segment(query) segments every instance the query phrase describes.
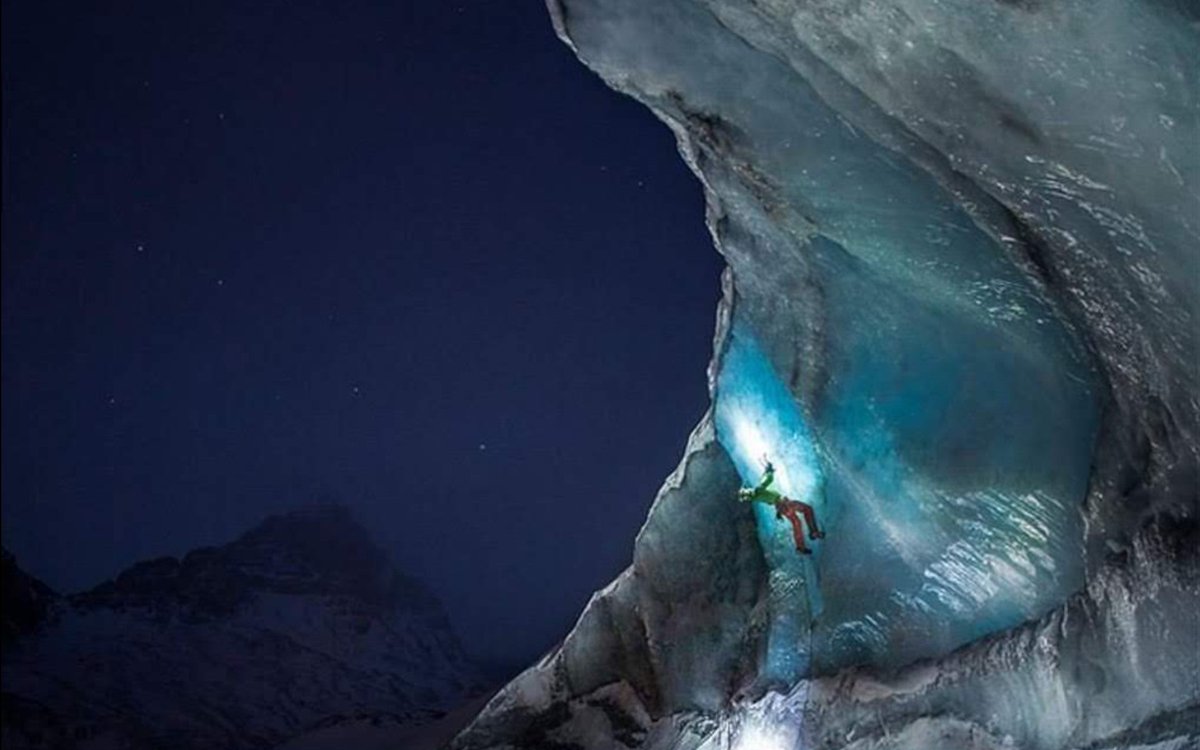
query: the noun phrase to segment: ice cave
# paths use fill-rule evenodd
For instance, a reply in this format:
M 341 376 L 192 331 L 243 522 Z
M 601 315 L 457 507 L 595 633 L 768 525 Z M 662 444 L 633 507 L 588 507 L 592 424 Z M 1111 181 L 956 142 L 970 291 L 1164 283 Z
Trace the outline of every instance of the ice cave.
M 507 686 L 454 742 L 456 748 L 647 748 L 655 750 L 1200 748 L 1200 532 L 1197 527 L 1200 430 L 1196 305 L 1200 292 L 1200 5 L 1182 0 L 549 0 L 550 13 L 560 38 L 611 87 L 640 101 L 676 134 L 681 155 L 704 187 L 711 238 L 727 263 L 709 374 L 711 406 L 649 511 L 626 572 L 593 598 L 561 645 Z M 795 554 L 787 528 L 767 508 L 735 502 L 738 487 L 756 484 L 769 460 L 782 493 L 814 506 L 827 531 L 808 556 Z

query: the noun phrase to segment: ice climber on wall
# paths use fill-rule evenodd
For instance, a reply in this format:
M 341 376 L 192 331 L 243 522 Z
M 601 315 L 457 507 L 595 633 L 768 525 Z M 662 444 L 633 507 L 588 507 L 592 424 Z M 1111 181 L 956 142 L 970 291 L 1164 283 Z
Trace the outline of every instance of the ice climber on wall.
M 798 513 L 802 513 L 809 530 L 809 538 L 815 540 L 823 538 L 824 534 L 817 526 L 814 510 L 809 504 L 789 499 L 770 487 L 774 481 L 774 466 L 768 461 L 761 481 L 754 488 L 741 488 L 738 493 L 739 500 L 745 502 L 760 502 L 774 507 L 777 519 L 787 519 L 791 524 L 797 552 L 803 554 L 811 554 L 805 543 L 803 528 Z

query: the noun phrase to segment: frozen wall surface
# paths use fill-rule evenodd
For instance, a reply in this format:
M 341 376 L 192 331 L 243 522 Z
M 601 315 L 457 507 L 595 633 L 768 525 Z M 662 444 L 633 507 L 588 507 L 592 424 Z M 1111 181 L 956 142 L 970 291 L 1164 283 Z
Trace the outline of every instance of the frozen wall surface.
M 635 542 L 633 566 L 594 598 L 562 645 L 506 688 L 456 742 L 456 748 L 1067 748 L 1200 746 L 1200 534 L 1197 529 L 1200 420 L 1196 307 L 1200 292 L 1200 5 L 1156 0 L 552 0 L 550 12 L 562 39 L 610 85 L 644 103 L 677 134 L 681 154 L 705 187 L 710 231 L 728 264 L 709 380 L 713 403 Z M 737 503 L 736 487 L 757 483 L 768 460 L 784 495 L 813 505 L 828 535 L 797 555 L 787 525 L 765 507 Z

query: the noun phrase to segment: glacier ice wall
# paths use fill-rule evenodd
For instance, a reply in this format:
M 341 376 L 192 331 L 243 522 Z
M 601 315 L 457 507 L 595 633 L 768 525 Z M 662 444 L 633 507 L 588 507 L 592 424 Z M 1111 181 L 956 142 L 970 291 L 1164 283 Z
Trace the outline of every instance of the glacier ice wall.
M 768 716 L 812 746 L 930 746 L 996 746 L 1061 747 L 1108 741 L 1162 716 L 1169 727 L 1195 718 L 1200 696 L 1197 632 L 1196 538 L 1198 435 L 1196 302 L 1200 291 L 1200 12 L 1184 2 L 923 0 L 553 0 L 549 6 L 559 34 L 611 86 L 642 101 L 677 134 L 681 154 L 705 186 L 710 232 L 728 263 L 710 378 L 713 405 L 636 542 L 634 567 L 594 599 L 562 646 L 506 689 L 459 741 L 462 747 L 566 745 L 674 747 L 733 747 L 748 716 Z M 731 488 L 756 482 L 767 459 L 776 464 L 782 490 L 815 506 L 829 533 L 809 558 L 794 554 L 785 527 L 765 510 L 735 507 Z M 737 539 L 737 559 L 710 557 Z

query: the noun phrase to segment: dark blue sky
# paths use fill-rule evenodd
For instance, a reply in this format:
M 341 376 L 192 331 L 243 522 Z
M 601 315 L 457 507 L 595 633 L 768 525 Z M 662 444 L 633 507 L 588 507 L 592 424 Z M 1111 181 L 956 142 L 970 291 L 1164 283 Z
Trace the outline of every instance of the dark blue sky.
M 63 590 L 90 586 L 135 560 L 227 540 L 268 514 L 332 495 L 351 505 L 403 567 L 427 580 L 442 597 L 470 649 L 493 660 L 526 661 L 561 637 L 589 595 L 629 563 L 632 539 L 658 486 L 679 458 L 687 433 L 706 407 L 704 382 L 721 265 L 703 226 L 701 190 L 677 156 L 669 131 L 638 105 L 608 90 L 555 38 L 541 2 L 153 2 L 73 3 L 3 0 L 3 540 L 25 567 Z

